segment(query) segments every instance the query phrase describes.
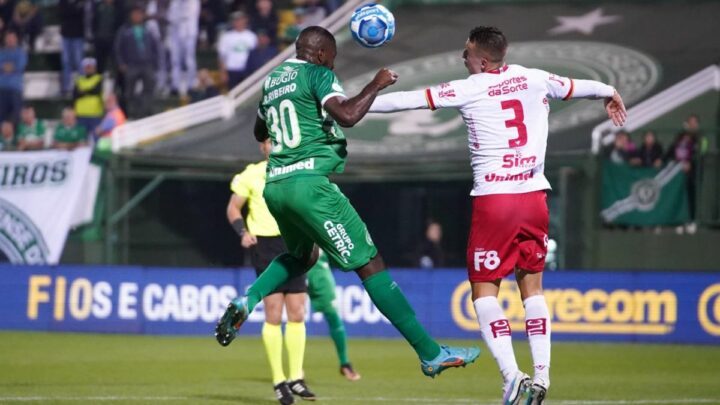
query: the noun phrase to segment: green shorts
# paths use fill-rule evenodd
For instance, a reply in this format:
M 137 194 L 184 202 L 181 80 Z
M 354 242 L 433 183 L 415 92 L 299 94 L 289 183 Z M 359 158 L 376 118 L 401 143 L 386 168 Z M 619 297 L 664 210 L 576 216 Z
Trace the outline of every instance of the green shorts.
M 335 184 L 331 183 L 326 176 L 297 176 L 265 184 L 264 198 L 270 211 L 277 223 L 289 252 L 296 257 L 308 256 L 316 243 L 343 271 L 355 270 L 365 265 L 378 253 L 364 223 L 350 203 Z
M 308 285 L 307 286 L 307 291 L 311 304 L 313 312 L 323 312 L 332 307 L 336 297 L 335 291 L 336 285 L 327 257 L 321 249 L 321 253 L 316 264 L 306 273 Z

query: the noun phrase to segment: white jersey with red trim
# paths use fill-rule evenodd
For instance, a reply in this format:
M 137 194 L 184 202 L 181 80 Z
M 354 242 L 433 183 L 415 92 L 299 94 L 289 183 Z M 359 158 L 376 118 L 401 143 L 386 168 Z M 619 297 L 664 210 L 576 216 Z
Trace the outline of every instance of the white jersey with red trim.
M 549 98 L 568 99 L 573 95 L 574 80 L 536 69 L 531 69 L 518 65 L 507 65 L 498 70 L 471 75 L 467 79 L 448 82 L 425 90 L 426 101 L 431 109 L 444 108 L 457 108 L 461 113 L 468 130 L 468 139 L 474 178 L 474 184 L 471 195 L 508 194 L 524 193 L 552 188 L 544 175 L 544 167 L 548 133 Z

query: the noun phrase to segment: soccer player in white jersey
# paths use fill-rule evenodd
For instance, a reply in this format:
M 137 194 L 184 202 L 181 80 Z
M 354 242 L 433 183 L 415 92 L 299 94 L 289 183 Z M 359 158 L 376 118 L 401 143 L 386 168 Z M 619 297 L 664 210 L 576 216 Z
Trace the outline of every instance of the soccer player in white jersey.
M 467 266 L 474 304 L 483 338 L 497 362 L 504 380 L 503 399 L 505 404 L 518 404 L 527 391 L 527 404 L 542 404 L 550 384 L 550 317 L 542 289 L 542 275 L 547 249 L 548 211 L 545 192 L 551 188 L 543 173 L 548 134 L 549 98 L 558 99 L 582 98 L 603 99 L 608 115 L 617 126 L 625 123 L 626 113 L 621 97 L 614 88 L 596 81 L 570 79 L 539 70 L 504 63 L 508 42 L 501 31 L 493 27 L 477 27 L 471 30 L 462 55 L 470 77 L 417 91 L 391 93 L 377 97 L 370 109 L 371 112 L 390 112 L 414 109 L 454 108 L 459 110 L 467 127 L 474 182 L 472 191 L 473 211 L 467 251 Z M 514 271 L 526 312 L 526 330 L 534 365 L 534 378 L 519 370 L 512 347 L 510 325 L 497 299 L 501 280 Z

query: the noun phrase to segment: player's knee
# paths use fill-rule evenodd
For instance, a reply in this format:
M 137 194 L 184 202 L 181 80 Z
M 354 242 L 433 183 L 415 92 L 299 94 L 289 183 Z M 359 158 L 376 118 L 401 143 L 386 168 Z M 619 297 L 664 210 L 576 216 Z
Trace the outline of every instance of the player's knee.
M 385 270 L 386 268 L 384 261 L 379 254 L 374 257 L 365 265 L 354 271 L 360 276 L 361 280 L 364 280 L 375 274 Z
M 288 321 L 293 322 L 303 322 L 305 318 L 305 309 L 304 305 L 295 305 L 293 306 L 288 306 L 287 311 Z

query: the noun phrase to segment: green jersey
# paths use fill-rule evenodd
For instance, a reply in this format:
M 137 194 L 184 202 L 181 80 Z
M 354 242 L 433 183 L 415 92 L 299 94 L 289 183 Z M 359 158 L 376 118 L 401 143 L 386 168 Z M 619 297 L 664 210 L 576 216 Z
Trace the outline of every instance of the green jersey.
M 29 125 L 22 122 L 18 125 L 17 138 L 19 140 L 24 140 L 32 142 L 39 141 L 44 139 L 46 129 L 43 121 L 37 118 L 34 123 Z
M 71 127 L 67 127 L 61 124 L 56 128 L 54 136 L 55 142 L 66 143 L 76 143 L 85 142 L 87 139 L 87 134 L 85 128 L 78 125 Z
M 343 172 L 347 153 L 345 136 L 329 114 L 323 108 L 326 101 L 335 96 L 345 97 L 344 91 L 334 73 L 328 68 L 296 59 L 289 59 L 273 70 L 264 82 L 262 98 L 258 111 L 259 117 L 265 120 L 273 146 L 267 169 L 267 183 L 299 175 L 326 175 Z

